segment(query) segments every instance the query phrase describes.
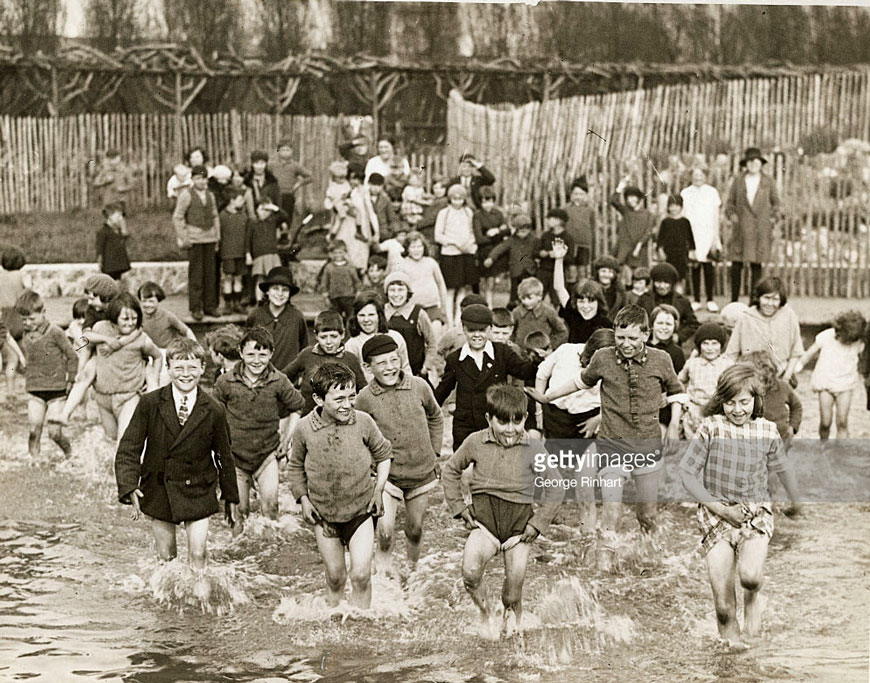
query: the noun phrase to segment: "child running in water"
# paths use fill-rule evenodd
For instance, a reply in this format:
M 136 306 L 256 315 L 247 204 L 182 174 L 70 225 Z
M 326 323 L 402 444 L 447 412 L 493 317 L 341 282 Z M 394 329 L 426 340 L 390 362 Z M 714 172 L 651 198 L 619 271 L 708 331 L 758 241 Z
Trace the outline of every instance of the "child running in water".
M 46 418 L 50 415 L 53 419 L 60 411 L 65 397 L 74 380 L 78 365 L 78 359 L 62 330 L 48 321 L 45 316 L 43 301 L 37 293 L 26 289 L 16 300 L 16 309 L 22 320 L 25 330 L 21 346 L 27 362 L 25 371 L 27 392 L 29 396 L 28 405 L 29 436 L 28 449 L 30 457 L 34 459 L 39 456 L 41 436 Z M 67 457 L 71 454 L 71 447 L 68 439 L 63 435 L 61 426 L 52 420 L 49 425 L 49 436 L 62 450 Z
M 763 607 L 759 598 L 768 546 L 774 527 L 772 507 L 768 499 L 768 470 L 777 473 L 792 503 L 790 514 L 798 513 L 796 478 L 788 463 L 782 441 L 775 425 L 762 417 L 763 403 L 754 366 L 742 363 L 724 370 L 719 378 L 714 395 L 706 409 L 707 416 L 701 423 L 680 464 L 682 482 L 689 494 L 699 502 L 698 515 L 720 637 L 736 644 L 741 633 L 737 617 L 737 579 L 744 589 L 744 633 L 753 637 L 760 632 Z
M 115 461 L 115 472 L 120 503 L 133 505 L 133 520 L 143 513 L 149 517 L 159 560 L 168 561 L 177 556 L 176 526 L 183 522 L 187 536 L 189 562 L 198 569 L 205 569 L 209 517 L 220 510 L 216 490 L 219 483 L 228 523 L 233 527 L 232 504 L 239 504 L 235 469 L 230 446 L 229 431 L 223 408 L 197 386 L 204 371 L 205 352 L 199 344 L 185 337 L 172 341 L 165 351 L 172 385 L 145 394 L 135 408 L 132 419 L 119 444 Z
M 371 570 L 374 536 L 373 515 L 383 515 L 383 494 L 390 470 L 391 447 L 369 415 L 354 409 L 356 390 L 354 374 L 342 363 L 327 363 L 318 368 L 311 380 L 316 409 L 301 419 L 293 435 L 288 472 L 293 496 L 301 504 L 304 521 L 315 526 L 317 547 L 325 565 L 327 585 L 327 600 L 330 606 L 337 606 L 343 596 L 348 573 L 344 553 L 345 546 L 350 552 L 351 605 L 367 609 L 371 604 Z M 376 469 L 376 482 L 372 476 L 372 468 Z
M 815 356 L 819 355 L 811 377 L 811 389 L 818 394 L 819 408 L 819 435 L 822 440 L 829 437 L 836 407 L 837 437 L 841 439 L 849 438 L 848 420 L 853 391 L 860 385 L 859 358 L 864 350 L 864 333 L 866 322 L 862 315 L 856 311 L 847 311 L 836 316 L 831 327 L 818 334 L 810 348 L 803 355 L 796 366 L 795 373 L 800 372 L 804 365 Z
M 502 591 L 504 610 L 503 632 L 509 637 L 515 634 L 520 627 L 522 612 L 522 591 L 531 544 L 549 526 L 561 501 L 562 491 L 555 488 L 544 489 L 545 502 L 537 511 L 532 506 L 535 472 L 530 454 L 545 452 L 543 444 L 533 442 L 524 428 L 527 415 L 527 399 L 521 388 L 501 384 L 489 387 L 486 392 L 486 420 L 489 428 L 471 434 L 451 457 L 442 470 L 445 499 L 452 516 L 462 519 L 470 533 L 466 541 L 462 566 L 462 577 L 466 589 L 479 609 L 483 620 L 489 620 L 489 611 L 482 579 L 487 563 L 500 552 L 504 553 L 505 579 Z M 461 491 L 462 472 L 472 466 L 470 484 L 471 504 L 467 506 Z

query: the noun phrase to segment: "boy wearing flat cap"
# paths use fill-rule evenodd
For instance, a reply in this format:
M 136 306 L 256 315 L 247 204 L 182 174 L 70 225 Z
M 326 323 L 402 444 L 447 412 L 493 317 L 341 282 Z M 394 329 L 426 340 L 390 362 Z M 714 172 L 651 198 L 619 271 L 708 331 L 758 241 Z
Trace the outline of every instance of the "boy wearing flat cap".
M 540 357 L 533 361 L 523 359 L 504 344 L 490 341 L 488 337 L 492 323 L 492 312 L 484 305 L 474 304 L 462 309 L 461 322 L 467 340 L 463 346 L 447 356 L 444 375 L 435 391 L 435 396 L 439 404 L 443 404 L 455 386 L 456 390 L 456 407 L 453 419 L 453 450 L 457 450 L 468 435 L 487 427 L 486 412 L 486 392 L 489 387 L 506 381 L 508 375 L 524 380 L 534 380 Z
M 409 561 L 413 569 L 419 559 L 424 518 L 428 504 L 429 492 L 437 486 L 436 459 L 441 450 L 443 439 L 443 416 L 432 390 L 424 379 L 402 372 L 396 341 L 388 335 L 378 334 L 367 340 L 362 348 L 363 362 L 374 378 L 359 392 L 355 408 L 369 414 L 392 446 L 393 461 L 384 491 L 384 515 L 379 521 L 377 528 L 378 543 L 374 565 L 392 573 L 391 553 L 398 503 L 404 500 L 406 513 L 405 534 Z

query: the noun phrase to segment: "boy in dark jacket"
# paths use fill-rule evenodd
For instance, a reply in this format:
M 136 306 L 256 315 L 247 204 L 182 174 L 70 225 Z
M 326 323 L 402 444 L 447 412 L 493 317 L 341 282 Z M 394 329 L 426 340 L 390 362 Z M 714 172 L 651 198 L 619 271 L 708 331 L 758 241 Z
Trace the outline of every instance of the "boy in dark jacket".
M 189 560 L 195 568 L 205 569 L 209 517 L 220 510 L 215 490 L 219 484 L 228 524 L 235 525 L 231 505 L 240 502 L 225 410 L 198 385 L 204 370 L 205 351 L 198 343 L 186 338 L 177 338 L 166 348 L 166 358 L 171 384 L 143 395 L 119 444 L 115 460 L 115 472 L 120 503 L 133 505 L 133 518 L 137 520 L 142 512 L 149 516 L 159 559 L 168 562 L 176 557 L 176 526 L 183 521 L 187 535 Z
M 622 269 L 622 284 L 630 284 L 632 268 L 650 265 L 646 246 L 653 236 L 656 225 L 655 216 L 644 207 L 645 196 L 638 187 L 627 185 L 630 180 L 627 176 L 618 185 L 610 200 L 610 204 L 621 216 L 617 229 L 616 258 Z
M 536 274 L 537 265 L 536 259 L 540 241 L 531 231 L 531 219 L 525 215 L 518 215 L 513 220 L 514 234 L 493 248 L 483 263 L 485 268 L 491 268 L 502 254 L 508 253 L 511 286 L 509 307 L 515 306 L 517 302 L 517 286 L 522 279 Z

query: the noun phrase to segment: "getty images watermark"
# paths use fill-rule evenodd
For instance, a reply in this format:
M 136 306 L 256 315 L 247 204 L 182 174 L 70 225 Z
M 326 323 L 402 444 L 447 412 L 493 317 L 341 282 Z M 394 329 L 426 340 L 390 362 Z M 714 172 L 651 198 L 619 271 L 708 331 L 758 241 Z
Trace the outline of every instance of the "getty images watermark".
M 595 449 L 594 442 L 579 442 L 583 450 L 576 450 L 571 446 L 551 451 L 533 453 L 532 469 L 536 474 L 533 485 L 538 489 L 555 488 L 571 489 L 584 488 L 609 488 L 622 487 L 628 477 L 635 472 L 652 472 L 660 467 L 662 455 L 661 447 L 655 448 L 648 452 L 635 452 L 618 449 L 608 451 Z

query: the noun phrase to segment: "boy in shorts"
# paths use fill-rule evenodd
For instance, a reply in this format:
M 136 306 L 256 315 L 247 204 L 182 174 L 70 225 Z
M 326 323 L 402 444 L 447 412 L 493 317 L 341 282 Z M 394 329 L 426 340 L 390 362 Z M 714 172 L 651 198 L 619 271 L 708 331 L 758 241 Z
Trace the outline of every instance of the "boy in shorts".
M 393 461 L 385 488 L 384 503 L 384 515 L 379 521 L 377 529 L 378 543 L 375 560 L 376 567 L 392 573 L 391 554 L 398 502 L 404 501 L 406 514 L 405 532 L 409 562 L 414 569 L 419 558 L 424 519 L 430 491 L 437 486 L 436 459 L 443 444 L 443 416 L 430 387 L 424 379 L 402 372 L 396 341 L 388 335 L 380 334 L 368 339 L 362 347 L 362 359 L 374 378 L 360 391 L 355 407 L 370 415 L 392 446 Z
M 383 493 L 390 470 L 391 446 L 368 414 L 355 410 L 356 388 L 354 373 L 342 363 L 327 363 L 318 368 L 311 380 L 316 409 L 301 419 L 294 432 L 288 469 L 292 494 L 301 505 L 304 521 L 315 526 L 316 542 L 326 570 L 328 605 L 337 606 L 343 596 L 348 572 L 344 556 L 344 548 L 350 552 L 351 605 L 367 609 L 371 604 L 371 570 L 374 536 L 373 515 L 380 517 L 383 513 Z M 372 476 L 372 467 L 376 468 L 376 481 Z
M 21 318 L 25 330 L 20 346 L 27 362 L 25 369 L 26 387 L 28 394 L 28 412 L 29 430 L 28 451 L 32 459 L 39 457 L 41 436 L 46 419 L 49 418 L 49 436 L 62 450 L 65 456 L 71 455 L 70 441 L 63 435 L 61 426 L 56 420 L 63 406 L 63 401 L 74 381 L 78 366 L 78 359 L 69 341 L 62 330 L 46 319 L 43 302 L 40 296 L 32 290 L 26 290 L 17 297 L 15 308 Z
M 550 390 L 542 398 L 547 402 L 581 389 L 591 389 L 601 380 L 601 419 L 597 442 L 600 479 L 614 480 L 614 485 L 602 487 L 602 524 L 607 531 L 615 531 L 621 514 L 622 484 L 630 477 L 634 479 L 637 500 L 636 515 L 641 528 L 644 532 L 655 532 L 658 490 L 663 451 L 658 420 L 662 393 L 666 395 L 672 410 L 666 436 L 667 448 L 677 443 L 682 407 L 687 398 L 674 370 L 670 356 L 665 352 L 645 345 L 649 335 L 649 319 L 645 310 L 638 305 L 628 305 L 621 309 L 614 319 L 615 346 L 598 349 L 580 375 L 564 385 Z M 600 557 L 600 563 L 604 565 L 607 558 Z
M 165 350 L 171 384 L 143 395 L 119 444 L 114 464 L 120 503 L 133 505 L 133 518 L 137 520 L 142 512 L 150 518 L 159 560 L 168 561 L 177 556 L 176 526 L 183 522 L 187 536 L 189 562 L 198 569 L 205 569 L 209 517 L 220 510 L 216 490 L 219 483 L 228 523 L 234 525 L 232 506 L 239 503 L 235 470 L 224 408 L 197 386 L 204 370 L 205 352 L 197 342 L 186 338 L 176 338 Z
M 533 507 L 535 474 L 533 454 L 546 452 L 543 443 L 532 440 L 524 429 L 527 407 L 527 398 L 520 388 L 501 384 L 492 386 L 486 391 L 486 420 L 489 428 L 471 434 L 443 467 L 442 478 L 446 503 L 453 517 L 462 519 L 470 533 L 465 544 L 462 571 L 464 585 L 480 612 L 483 620 L 488 620 L 489 614 L 482 578 L 487 562 L 500 552 L 504 552 L 505 578 L 502 593 L 504 612 L 503 632 L 510 637 L 518 629 L 522 614 L 522 591 L 531 542 L 547 529 L 563 499 L 560 487 L 544 488 L 545 503 L 536 511 Z M 466 506 L 461 489 L 462 472 L 471 465 L 472 471 L 470 480 L 471 504 Z
M 303 397 L 286 376 L 275 369 L 271 362 L 274 344 L 271 334 L 262 327 L 253 327 L 246 332 L 239 344 L 240 360 L 231 371 L 223 373 L 215 383 L 213 397 L 225 408 L 230 431 L 240 499 L 237 532 L 241 532 L 243 523 L 250 511 L 250 490 L 255 484 L 261 497 L 262 513 L 274 521 L 278 516 L 279 461 L 286 459 L 289 440 L 304 405 Z

